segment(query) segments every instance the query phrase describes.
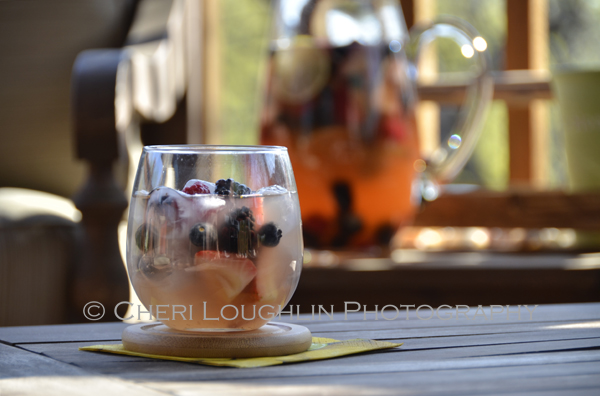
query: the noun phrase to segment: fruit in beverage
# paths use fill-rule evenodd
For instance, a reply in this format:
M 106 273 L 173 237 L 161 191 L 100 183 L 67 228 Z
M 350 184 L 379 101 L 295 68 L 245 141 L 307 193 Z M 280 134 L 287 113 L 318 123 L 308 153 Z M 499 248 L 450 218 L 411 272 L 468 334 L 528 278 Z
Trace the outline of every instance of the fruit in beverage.
M 277 227 L 273 221 L 262 226 L 258 232 L 259 236 L 259 240 L 261 245 L 267 247 L 274 247 L 278 245 L 280 240 L 282 236 L 282 230 Z
M 198 194 L 210 194 L 211 192 L 210 187 L 207 182 L 206 182 L 199 180 L 190 180 L 192 181 L 188 182 L 182 191 L 187 194 L 193 195 Z M 192 182 L 191 184 L 189 183 Z
M 158 239 L 156 230 L 144 223 L 137 230 L 135 236 L 136 245 L 141 251 L 146 252 L 154 248 L 155 243 Z
M 212 225 L 205 223 L 196 223 L 192 228 L 189 235 L 190 241 L 193 245 L 201 248 L 201 250 L 208 250 L 216 248 L 216 242 L 217 238 L 215 229 Z
M 252 190 L 247 186 L 230 178 L 228 179 L 222 179 L 218 180 L 215 184 L 215 193 L 219 195 L 229 196 L 230 195 L 238 196 L 251 194 Z
M 244 206 L 241 208 L 232 210 L 229 214 L 225 216 L 225 220 L 222 225 L 219 232 L 219 248 L 224 251 L 231 253 L 235 253 L 246 256 L 255 254 L 256 244 L 256 233 L 254 230 L 255 220 L 252 212 L 248 207 Z
M 216 251 L 202 251 L 195 254 L 194 266 L 187 269 L 187 271 L 201 272 L 204 281 L 216 287 L 220 290 L 224 292 L 225 296 L 230 300 L 239 295 L 254 278 L 257 273 L 256 266 L 247 258 L 223 255 Z
M 279 186 L 267 186 L 254 191 L 229 183 L 234 192 L 229 195 L 218 195 L 216 185 L 206 182 L 211 191 L 207 194 L 191 194 L 167 187 L 157 187 L 149 193 L 135 193 L 130 218 L 133 233 L 130 237 L 134 243 L 128 252 L 128 267 L 133 285 L 141 300 L 149 310 L 161 304 L 165 325 L 180 330 L 199 330 L 256 329 L 264 324 L 286 304 L 297 283 L 302 261 L 300 213 L 297 208 L 297 195 Z M 244 188 L 252 192 L 251 196 L 238 195 Z M 222 319 L 235 316 L 235 309 L 241 314 L 235 319 Z M 199 180 L 191 180 L 185 187 L 193 186 Z M 185 315 L 180 315 L 183 306 L 188 310 Z M 193 320 L 187 319 L 193 310 Z M 219 320 L 208 320 L 204 318 L 219 318 Z

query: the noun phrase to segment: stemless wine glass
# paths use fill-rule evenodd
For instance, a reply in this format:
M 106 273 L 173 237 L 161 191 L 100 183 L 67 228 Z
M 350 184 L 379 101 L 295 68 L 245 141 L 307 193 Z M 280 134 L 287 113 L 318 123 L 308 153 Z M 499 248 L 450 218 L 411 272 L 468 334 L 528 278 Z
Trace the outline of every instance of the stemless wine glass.
M 257 329 L 276 316 L 289 300 L 297 285 L 302 267 L 303 251 L 299 203 L 292 169 L 286 148 L 271 146 L 226 146 L 180 145 L 145 147 L 140 160 L 133 190 L 128 224 L 127 245 L 127 264 L 130 280 L 141 301 L 157 320 L 174 329 L 188 331 L 228 331 Z

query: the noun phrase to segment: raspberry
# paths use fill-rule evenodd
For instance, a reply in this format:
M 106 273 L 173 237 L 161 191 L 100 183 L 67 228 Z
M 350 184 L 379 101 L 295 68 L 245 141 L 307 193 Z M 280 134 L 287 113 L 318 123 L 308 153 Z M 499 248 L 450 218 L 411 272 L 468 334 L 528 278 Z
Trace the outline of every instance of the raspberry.
M 210 191 L 209 186 L 201 181 L 197 181 L 190 185 L 186 185 L 186 187 L 182 190 L 184 193 L 192 195 L 197 194 L 210 194 Z
M 226 195 L 224 196 L 234 195 L 238 196 L 243 195 L 247 195 L 252 193 L 251 189 L 245 185 L 238 182 L 230 178 L 228 179 L 221 179 L 216 182 L 215 193 L 219 195 Z

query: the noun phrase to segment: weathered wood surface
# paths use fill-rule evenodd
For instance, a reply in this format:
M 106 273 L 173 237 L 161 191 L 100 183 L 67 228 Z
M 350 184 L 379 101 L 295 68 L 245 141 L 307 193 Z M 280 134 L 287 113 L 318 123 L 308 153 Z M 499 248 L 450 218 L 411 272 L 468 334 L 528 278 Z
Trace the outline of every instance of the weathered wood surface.
M 109 389 L 138 393 L 179 395 L 186 394 L 328 394 L 337 395 L 360 394 L 536 394 L 597 394 L 600 390 L 600 303 L 537 306 L 531 315 L 522 307 L 520 320 L 514 305 L 509 316 L 504 312 L 489 318 L 489 307 L 484 307 L 487 317 L 473 318 L 474 310 L 469 312 L 470 319 L 463 317 L 443 320 L 435 316 L 429 320 L 420 320 L 415 310 L 405 310 L 394 320 L 376 320 L 371 312 L 364 321 L 364 313 L 335 313 L 332 318 L 322 315 L 320 320 L 309 315 L 285 315 L 277 320 L 304 324 L 317 336 L 341 339 L 364 338 L 405 342 L 401 348 L 329 360 L 253 369 L 234 369 L 79 351 L 77 347 L 102 343 L 119 343 L 122 330 L 128 325 L 121 323 L 95 323 L 75 325 L 0 328 L 0 392 L 21 390 L 24 394 L 47 393 L 77 394 L 84 388 L 93 394 L 105 392 Z M 456 313 L 454 309 L 440 309 L 440 318 Z M 430 316 L 426 308 L 418 314 L 422 317 Z

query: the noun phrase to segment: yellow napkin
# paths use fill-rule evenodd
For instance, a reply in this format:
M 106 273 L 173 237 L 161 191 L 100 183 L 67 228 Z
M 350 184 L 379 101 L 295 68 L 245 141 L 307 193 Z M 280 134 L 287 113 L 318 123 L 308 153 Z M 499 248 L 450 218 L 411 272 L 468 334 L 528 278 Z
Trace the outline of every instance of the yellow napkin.
M 84 347 L 80 347 L 79 350 L 119 354 L 158 359 L 178 361 L 216 366 L 224 366 L 242 368 L 262 367 L 297 362 L 326 359 L 369 351 L 399 347 L 403 343 L 395 343 L 380 341 L 357 339 L 342 341 L 327 338 L 313 337 L 311 347 L 305 352 L 285 356 L 269 357 L 247 358 L 233 359 L 235 358 L 194 358 L 154 355 L 128 351 L 124 349 L 123 344 L 97 345 Z

